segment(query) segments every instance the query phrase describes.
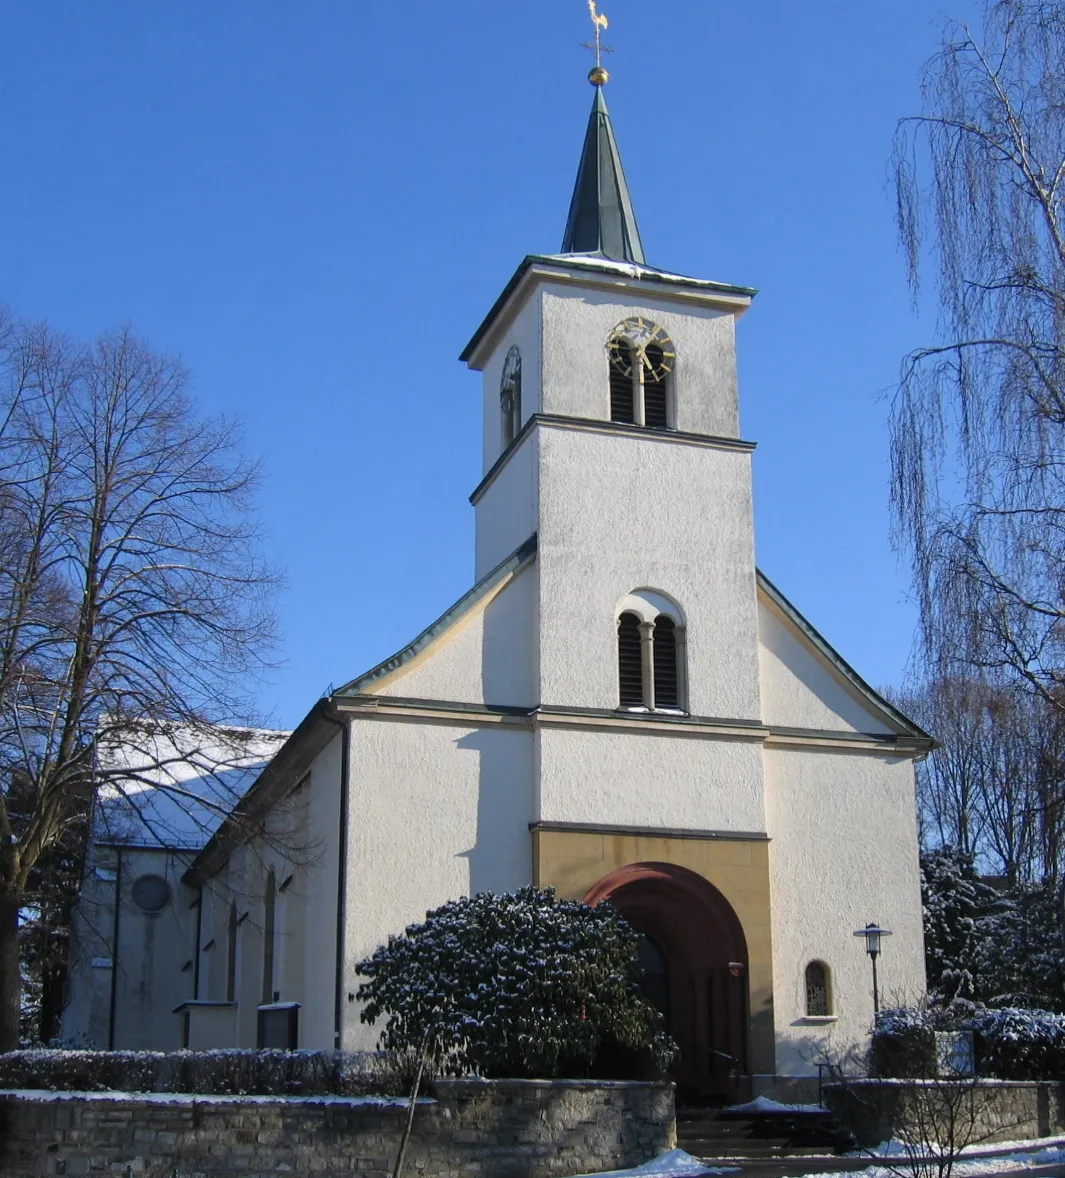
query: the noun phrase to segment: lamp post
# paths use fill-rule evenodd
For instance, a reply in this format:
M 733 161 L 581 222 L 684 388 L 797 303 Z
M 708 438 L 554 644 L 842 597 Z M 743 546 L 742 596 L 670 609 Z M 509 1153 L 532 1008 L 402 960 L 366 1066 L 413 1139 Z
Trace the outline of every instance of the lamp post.
M 870 922 L 866 927 L 855 931 L 853 935 L 857 937 L 864 937 L 866 942 L 866 950 L 872 963 L 874 1017 L 879 1011 L 879 1000 L 877 970 L 877 959 L 881 950 L 881 941 L 883 937 L 892 935 L 891 931 L 877 926 L 875 922 Z

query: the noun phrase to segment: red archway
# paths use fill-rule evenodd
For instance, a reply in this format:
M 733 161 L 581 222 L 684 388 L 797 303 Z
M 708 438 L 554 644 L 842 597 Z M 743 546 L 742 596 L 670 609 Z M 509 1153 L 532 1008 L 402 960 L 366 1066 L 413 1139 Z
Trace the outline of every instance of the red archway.
M 716 1099 L 745 1099 L 749 1092 L 748 1039 L 748 961 L 746 941 L 740 921 L 724 896 L 702 876 L 683 867 L 653 862 L 627 865 L 602 878 L 583 898 L 590 906 L 608 899 L 635 930 L 648 936 L 662 952 L 668 967 L 669 1029 L 681 1050 L 672 1074 L 682 1095 Z

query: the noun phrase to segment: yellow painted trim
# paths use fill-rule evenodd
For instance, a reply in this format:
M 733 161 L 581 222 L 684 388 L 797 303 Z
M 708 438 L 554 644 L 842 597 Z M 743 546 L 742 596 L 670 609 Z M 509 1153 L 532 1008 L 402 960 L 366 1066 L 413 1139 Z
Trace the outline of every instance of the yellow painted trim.
M 624 866 L 655 861 L 689 869 L 707 880 L 726 898 L 738 917 L 747 941 L 751 1016 L 750 1055 L 752 1072 L 767 1074 L 775 1073 L 775 1057 L 769 857 L 770 843 L 763 839 L 696 839 L 657 834 L 623 834 L 538 829 L 532 831 L 533 879 L 538 887 L 552 886 L 562 898 L 581 899 L 604 877 Z

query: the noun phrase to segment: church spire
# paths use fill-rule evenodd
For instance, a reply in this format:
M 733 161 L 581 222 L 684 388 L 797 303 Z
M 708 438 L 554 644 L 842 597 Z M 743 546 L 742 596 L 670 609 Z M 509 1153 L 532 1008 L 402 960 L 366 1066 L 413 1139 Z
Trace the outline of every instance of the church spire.
M 595 97 L 586 135 L 562 247 L 562 253 L 583 253 L 600 255 L 613 260 L 645 264 L 642 243 L 610 117 L 603 94 L 603 88 L 609 76 L 599 60 L 588 77 L 595 88 Z M 606 20 L 600 15 L 597 20 L 597 50 L 599 50 L 600 21 Z

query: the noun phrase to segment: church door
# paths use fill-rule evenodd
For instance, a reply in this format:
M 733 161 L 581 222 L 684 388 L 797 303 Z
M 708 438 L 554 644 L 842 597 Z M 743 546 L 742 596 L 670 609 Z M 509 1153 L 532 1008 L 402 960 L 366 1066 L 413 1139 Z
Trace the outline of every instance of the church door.
M 643 938 L 640 960 L 645 970 L 644 994 L 662 1013 L 668 1028 L 681 1050 L 672 1070 L 681 1100 L 704 1102 L 729 1102 L 749 1098 L 747 949 L 742 927 L 731 905 L 706 879 L 686 869 L 660 863 L 642 863 L 627 866 L 602 879 L 584 899 L 591 904 L 608 899 Z

